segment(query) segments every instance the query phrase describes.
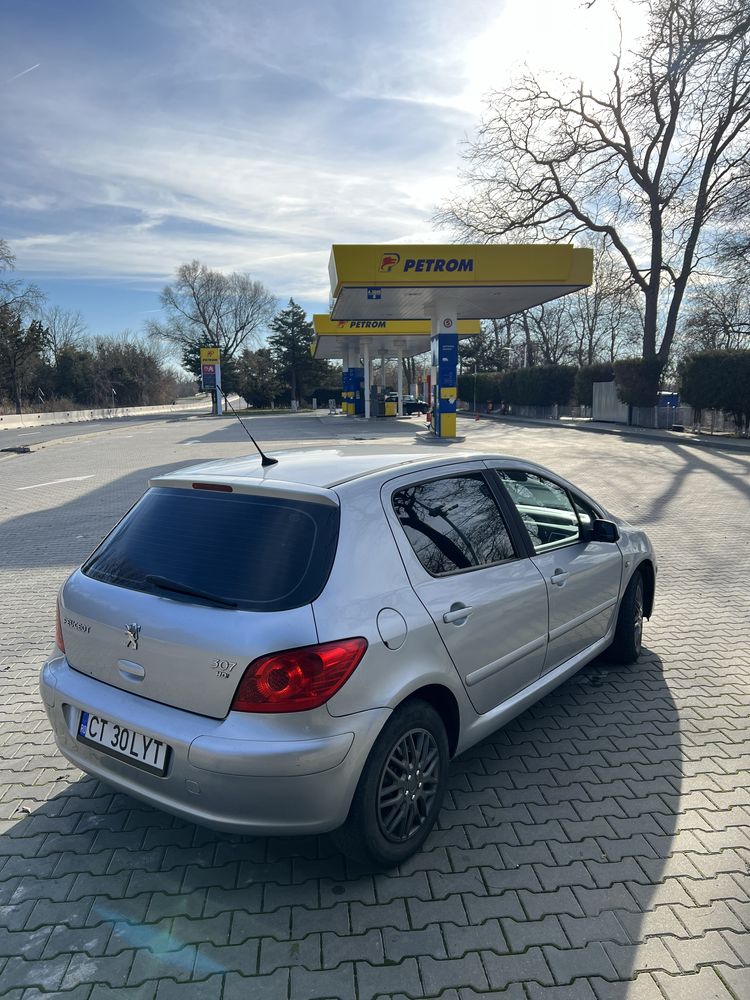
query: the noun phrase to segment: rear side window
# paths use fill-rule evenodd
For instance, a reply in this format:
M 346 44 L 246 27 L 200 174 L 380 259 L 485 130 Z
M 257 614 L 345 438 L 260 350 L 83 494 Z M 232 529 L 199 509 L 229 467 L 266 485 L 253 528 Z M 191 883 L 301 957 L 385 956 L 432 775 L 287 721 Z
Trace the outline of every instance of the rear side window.
M 337 507 L 310 502 L 235 493 L 223 493 L 154 487 L 145 494 L 83 566 L 83 572 L 91 578 L 122 587 L 195 603 L 218 603 L 254 611 L 283 611 L 309 603 L 317 599 L 328 577 L 336 549 L 339 515 Z M 207 596 L 165 588 L 164 581 Z
M 421 564 L 431 575 L 438 576 L 507 560 L 515 557 L 511 540 L 501 513 L 483 476 L 477 474 L 449 477 L 406 487 L 393 494 L 393 508 L 411 545 Z

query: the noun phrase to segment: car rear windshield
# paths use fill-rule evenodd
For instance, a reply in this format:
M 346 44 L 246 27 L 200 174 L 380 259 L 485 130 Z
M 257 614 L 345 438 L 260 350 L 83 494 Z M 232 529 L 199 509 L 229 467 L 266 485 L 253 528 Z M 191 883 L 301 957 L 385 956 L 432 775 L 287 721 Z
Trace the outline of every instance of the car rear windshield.
M 152 488 L 137 503 L 82 567 L 88 577 L 113 585 L 193 603 L 227 605 L 254 611 L 283 611 L 312 602 L 318 597 L 329 575 L 336 547 L 339 518 L 337 506 L 291 499 L 178 488 Z M 194 592 L 185 594 L 172 585 Z

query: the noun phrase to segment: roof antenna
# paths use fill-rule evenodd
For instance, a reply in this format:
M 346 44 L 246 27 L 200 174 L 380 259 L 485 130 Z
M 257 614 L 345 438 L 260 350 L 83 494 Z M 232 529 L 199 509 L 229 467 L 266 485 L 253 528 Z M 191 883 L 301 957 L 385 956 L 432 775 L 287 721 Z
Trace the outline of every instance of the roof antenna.
M 248 436 L 255 446 L 261 457 L 261 466 L 268 467 L 278 464 L 278 459 L 266 456 L 244 423 L 242 419 L 229 401 L 226 393 L 223 388 L 219 387 L 226 404 L 237 418 Z

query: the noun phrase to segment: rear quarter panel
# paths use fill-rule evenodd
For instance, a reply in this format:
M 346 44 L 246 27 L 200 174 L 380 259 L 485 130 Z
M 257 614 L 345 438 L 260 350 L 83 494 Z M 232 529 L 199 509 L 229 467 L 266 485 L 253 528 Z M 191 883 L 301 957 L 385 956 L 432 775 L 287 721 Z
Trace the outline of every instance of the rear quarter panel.
M 467 703 L 461 682 L 429 616 L 410 585 L 380 501 L 380 479 L 368 478 L 340 487 L 341 515 L 338 550 L 327 585 L 313 607 L 320 642 L 361 635 L 368 640 L 368 649 L 363 660 L 343 687 L 327 704 L 332 715 L 340 716 L 382 707 L 394 708 L 411 693 L 424 685 L 441 684 L 451 690 L 459 704 L 459 712 L 474 714 Z M 377 617 L 381 609 L 395 609 L 405 621 L 406 637 L 398 650 L 386 647 L 378 630 Z

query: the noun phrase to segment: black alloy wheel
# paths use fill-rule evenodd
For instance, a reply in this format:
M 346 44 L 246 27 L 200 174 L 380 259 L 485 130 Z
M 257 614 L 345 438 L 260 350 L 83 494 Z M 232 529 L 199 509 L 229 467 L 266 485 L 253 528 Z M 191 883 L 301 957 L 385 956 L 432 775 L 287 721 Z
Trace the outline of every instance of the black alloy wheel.
M 614 637 L 610 647 L 606 652 L 606 658 L 613 662 L 625 665 L 633 663 L 639 658 L 642 649 L 645 587 L 642 572 L 636 569 L 621 600 Z
M 633 604 L 633 636 L 634 648 L 636 652 L 636 658 L 640 655 L 642 646 L 643 624 L 643 612 L 644 596 L 643 579 L 639 572 Z
M 430 704 L 414 698 L 395 710 L 375 742 L 364 766 L 345 825 L 333 833 L 334 842 L 347 856 L 378 868 L 392 868 L 419 851 L 436 821 L 445 792 L 450 753 L 445 727 L 439 714 Z
M 411 729 L 400 738 L 393 748 L 382 770 L 378 792 L 378 821 L 380 829 L 385 838 L 394 843 L 403 843 L 416 834 L 431 814 L 433 802 L 438 791 L 440 752 L 434 736 L 424 728 Z

